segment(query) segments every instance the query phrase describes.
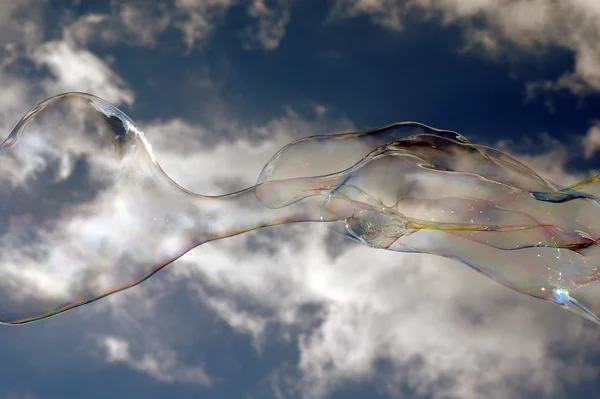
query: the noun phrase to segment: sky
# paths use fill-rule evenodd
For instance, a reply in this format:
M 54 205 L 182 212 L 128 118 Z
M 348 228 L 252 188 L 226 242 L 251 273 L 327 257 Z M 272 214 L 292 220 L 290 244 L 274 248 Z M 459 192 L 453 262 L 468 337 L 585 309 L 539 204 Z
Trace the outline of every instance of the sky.
M 206 195 L 222 195 L 254 185 L 264 165 L 283 145 L 305 136 L 357 131 L 402 121 L 415 121 L 461 133 L 473 142 L 502 149 L 553 182 L 567 185 L 598 174 L 600 142 L 600 3 L 595 0 L 550 1 L 536 0 L 175 0 L 161 1 L 8 0 L 0 2 L 0 124 L 6 136 L 24 114 L 45 98 L 72 91 L 94 94 L 123 110 L 144 133 L 164 171 L 184 188 Z M 432 398 L 592 398 L 600 395 L 600 331 L 596 325 L 551 304 L 513 291 L 456 262 L 432 255 L 395 253 L 361 246 L 318 224 L 292 224 L 261 229 L 199 246 L 139 285 L 50 318 L 18 326 L 0 324 L 0 399 L 98 398 L 335 399 Z M 0 268 L 4 278 L 30 277 L 31 264 Z M 125 237 L 134 230 L 114 231 Z

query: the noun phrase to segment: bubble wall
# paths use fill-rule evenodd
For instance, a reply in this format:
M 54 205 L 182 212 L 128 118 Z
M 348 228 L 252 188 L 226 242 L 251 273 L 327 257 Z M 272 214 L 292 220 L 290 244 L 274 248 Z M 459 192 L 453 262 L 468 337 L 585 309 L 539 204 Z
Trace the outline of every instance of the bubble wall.
M 222 196 L 205 196 L 185 190 L 163 172 L 142 132 L 124 113 L 99 98 L 83 93 L 67 93 L 45 100 L 23 117 L 0 147 L 0 323 L 21 324 L 54 315 L 140 283 L 193 248 L 207 242 L 274 225 L 316 221 L 372 248 L 433 254 L 457 260 L 496 281 L 519 292 L 553 302 L 600 325 L 599 247 L 600 225 L 594 223 L 598 210 L 599 177 L 567 187 L 556 186 L 513 158 L 494 148 L 472 144 L 462 135 L 412 122 L 397 123 L 362 132 L 306 137 L 284 147 L 266 164 L 254 187 Z M 211 173 L 201 169 L 189 173 Z

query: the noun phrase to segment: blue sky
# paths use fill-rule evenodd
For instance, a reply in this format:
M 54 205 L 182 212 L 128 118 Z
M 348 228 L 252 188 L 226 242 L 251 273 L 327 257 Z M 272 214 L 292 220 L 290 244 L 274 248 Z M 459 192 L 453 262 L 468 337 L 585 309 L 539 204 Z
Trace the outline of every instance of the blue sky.
M 6 134 L 31 107 L 52 95 L 72 91 L 90 92 L 114 104 L 128 114 L 145 133 L 164 171 L 185 187 L 203 194 L 222 194 L 254 185 L 263 165 L 282 146 L 303 136 L 361 130 L 398 121 L 413 121 L 460 132 L 474 142 L 500 147 L 552 181 L 567 184 L 598 174 L 600 83 L 600 8 L 595 0 L 564 2 L 513 0 L 330 0 L 276 0 L 64 1 L 15 0 L 0 7 L 0 123 Z M 198 247 L 142 284 L 93 303 L 38 322 L 18 326 L 0 326 L 0 399 L 93 398 L 315 398 L 560 398 L 600 396 L 599 328 L 550 304 L 514 292 L 450 260 L 424 255 L 390 253 L 356 245 L 319 226 L 293 225 L 264 229 Z

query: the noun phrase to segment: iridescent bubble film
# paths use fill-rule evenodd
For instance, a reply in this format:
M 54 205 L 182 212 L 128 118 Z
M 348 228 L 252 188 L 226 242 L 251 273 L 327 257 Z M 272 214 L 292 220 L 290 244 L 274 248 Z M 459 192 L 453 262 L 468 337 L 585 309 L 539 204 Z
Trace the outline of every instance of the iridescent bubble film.
M 319 222 L 373 248 L 434 254 L 459 261 L 500 283 L 531 296 L 549 300 L 600 325 L 600 288 L 598 274 L 600 224 L 596 226 L 600 177 L 566 187 L 557 186 L 501 151 L 472 143 L 460 134 L 411 122 L 394 124 L 356 133 L 308 137 L 289 144 L 272 157 L 260 175 L 255 186 L 239 192 L 211 198 L 185 190 L 165 174 L 154 157 L 150 145 L 131 119 L 112 105 L 87 93 L 69 93 L 50 98 L 34 108 L 20 121 L 0 147 L 0 322 L 18 324 L 51 316 L 137 284 L 198 245 L 267 226 L 300 222 Z M 211 173 L 200 169 L 189 173 Z

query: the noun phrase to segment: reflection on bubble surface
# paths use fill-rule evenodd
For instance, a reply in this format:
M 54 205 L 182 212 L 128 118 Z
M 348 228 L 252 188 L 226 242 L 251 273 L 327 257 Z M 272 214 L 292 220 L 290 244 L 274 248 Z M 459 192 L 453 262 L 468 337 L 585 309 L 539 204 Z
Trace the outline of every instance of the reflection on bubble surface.
M 84 93 L 67 93 L 44 101 L 23 117 L 0 147 L 0 277 L 0 322 L 18 324 L 51 316 L 137 284 L 198 245 L 267 226 L 299 222 L 319 222 L 370 247 L 405 252 L 431 253 L 460 261 L 496 281 L 528 295 L 549 300 L 600 325 L 600 291 L 598 267 L 600 226 L 594 224 L 598 211 L 599 177 L 564 188 L 549 182 L 518 161 L 493 148 L 473 144 L 458 133 L 436 129 L 414 122 L 398 123 L 358 133 L 308 137 L 289 144 L 272 157 L 262 171 L 255 186 L 236 193 L 212 197 L 189 192 L 170 179 L 160 168 L 144 135 L 124 113 L 99 98 Z

